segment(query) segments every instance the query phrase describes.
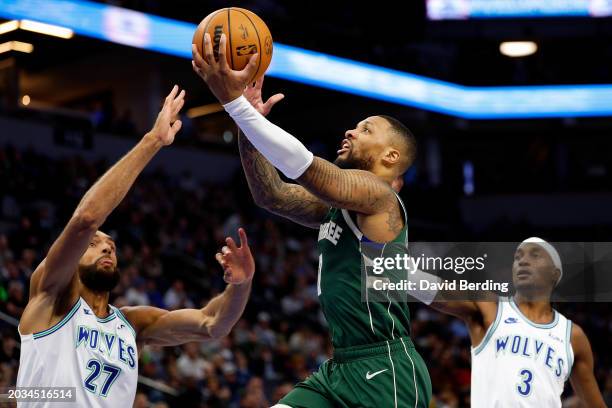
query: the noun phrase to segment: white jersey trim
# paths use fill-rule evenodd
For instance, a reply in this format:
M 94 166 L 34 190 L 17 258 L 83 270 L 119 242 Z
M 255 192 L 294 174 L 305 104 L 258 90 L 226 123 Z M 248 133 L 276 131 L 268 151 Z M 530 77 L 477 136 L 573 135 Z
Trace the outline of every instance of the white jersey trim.
M 413 373 L 413 377 L 415 393 L 415 403 L 414 407 L 416 408 L 418 403 L 419 398 L 418 395 L 418 388 L 416 380 L 416 375 L 414 362 L 413 361 L 409 354 L 408 354 L 406 346 L 404 342 L 403 338 L 400 338 L 406 354 L 412 365 Z
M 345 221 L 358 240 L 361 241 L 363 234 L 356 225 L 353 221 L 350 215 L 346 209 L 341 209 L 341 213 Z
M 386 341 L 388 350 L 388 353 L 389 359 L 391 363 L 393 377 L 394 395 L 394 408 L 397 408 L 398 404 L 397 403 L 397 394 L 396 381 L 394 365 L 392 358 L 390 346 L 388 341 Z
M 387 289 L 387 298 L 389 302 L 389 304 L 387 310 L 388 315 L 392 322 L 392 327 L 391 334 L 393 341 L 395 338 L 394 333 L 395 323 L 394 319 L 390 312 L 390 308 L 392 303 L 389 296 L 389 292 Z
M 137 334 L 135 329 L 134 328 L 122 312 L 117 308 L 113 306 L 114 310 L 115 308 L 116 313 L 122 321 L 124 321 L 131 331 L 135 339 L 137 338 Z
M 553 311 L 554 316 L 552 322 L 543 324 L 536 323 L 532 321 L 523 314 L 517 304 L 515 303 L 514 298 L 510 298 L 509 302 L 512 308 L 518 313 L 520 317 L 533 327 L 541 329 L 548 329 L 552 328 L 556 326 L 559 320 L 559 314 L 554 308 Z
M 369 300 L 368 291 L 366 288 L 365 292 L 366 298 L 366 304 L 368 312 L 370 324 L 371 329 L 373 334 L 375 334 L 375 331 L 373 325 L 373 320 L 370 307 L 369 304 L 370 304 Z M 361 241 L 359 241 L 359 246 L 360 246 L 359 250 L 361 254 Z
M 573 366 L 574 358 L 573 348 L 571 344 L 571 336 L 572 328 L 573 324 L 571 320 L 567 319 L 566 328 L 566 354 L 568 361 L 568 368 L 566 382 L 570 378 Z
M 485 335 L 479 344 L 475 346 L 472 346 L 472 353 L 477 356 L 486 346 L 490 340 L 498 326 L 501 320 L 503 312 L 503 305 L 504 301 L 499 297 L 497 304 L 497 311 L 495 321 L 489 327 L 485 333 Z
M 40 332 L 32 333 L 32 337 L 36 340 L 54 333 L 60 329 L 71 319 L 81 306 L 82 301 L 80 297 L 75 304 L 62 320 L 53 326 L 46 330 Z

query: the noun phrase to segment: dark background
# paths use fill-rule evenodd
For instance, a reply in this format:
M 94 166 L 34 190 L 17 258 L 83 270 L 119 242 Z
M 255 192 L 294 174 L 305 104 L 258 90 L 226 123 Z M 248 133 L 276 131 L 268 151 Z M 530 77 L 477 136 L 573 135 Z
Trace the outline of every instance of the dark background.
M 301 229 L 255 208 L 240 171 L 206 167 L 204 160 L 199 173 L 173 173 L 171 166 L 150 168 L 104 227 L 117 235 L 125 276 L 113 297 L 116 305 L 143 301 L 169 308 L 203 303 L 223 287 L 212 257 L 222 238 L 238 225 L 246 225 L 253 238 L 260 274 L 249 309 L 231 338 L 210 349 L 201 349 L 190 363 L 207 367 L 203 376 L 195 379 L 175 368 L 178 360 L 189 352 L 184 348 L 141 352 L 141 372 L 177 388 L 185 400 L 208 406 L 267 406 L 284 387 L 300 379 L 325 359 L 330 347 L 312 288 L 316 281 L 315 232 Z M 570 118 L 470 121 L 268 77 L 263 93 L 283 92 L 286 96 L 268 118 L 304 141 L 316 154 L 332 159 L 345 131 L 370 114 L 391 114 L 404 122 L 417 135 L 420 153 L 401 194 L 408 208 L 411 241 L 519 241 L 534 235 L 553 241 L 610 241 L 612 193 L 611 118 Z M 83 155 L 108 144 L 106 135 L 133 144 L 150 126 L 162 98 L 175 82 L 188 90 L 187 109 L 216 101 L 191 70 L 190 61 L 81 37 L 63 40 L 18 30 L 0 38 L 35 43 L 34 54 L 0 54 L 0 120 L 52 129 L 53 143 L 67 147 L 67 153 L 58 156 L 40 142 L 25 147 L 16 142 L 24 136 L 5 126 L 0 151 L 0 274 L 2 311 L 18 318 L 27 298 L 28 276 L 68 218 L 83 192 L 114 160 L 113 156 L 92 160 Z M 263 0 L 232 3 L 258 13 L 270 27 L 274 41 L 465 85 L 480 86 L 612 83 L 612 19 L 601 18 L 428 22 L 423 1 L 362 3 L 343 1 L 281 2 Z M 460 323 L 414 304 L 414 334 L 431 372 L 438 407 L 469 406 L 469 343 Z M 610 304 L 559 304 L 560 310 L 582 326 L 593 343 L 599 387 L 612 399 L 612 376 L 608 348 L 611 338 Z M 189 120 L 174 144 L 191 152 L 211 154 L 235 163 L 237 152 L 235 141 L 223 142 L 223 132 L 236 132 L 226 114 L 218 113 Z M 227 2 L 157 1 L 109 1 L 108 3 L 194 23 Z M 3 340 L 3 383 L 11 384 L 17 369 L 15 333 L 8 325 Z M 535 55 L 516 59 L 505 57 L 497 51 L 501 40 L 535 40 L 540 48 Z M 143 385 L 136 404 L 166 400 L 171 406 L 178 402 Z M 171 305 L 162 298 L 175 286 L 181 302 Z M 473 191 L 466 191 L 465 167 L 473 168 Z M 27 107 L 19 102 L 26 93 L 33 100 Z

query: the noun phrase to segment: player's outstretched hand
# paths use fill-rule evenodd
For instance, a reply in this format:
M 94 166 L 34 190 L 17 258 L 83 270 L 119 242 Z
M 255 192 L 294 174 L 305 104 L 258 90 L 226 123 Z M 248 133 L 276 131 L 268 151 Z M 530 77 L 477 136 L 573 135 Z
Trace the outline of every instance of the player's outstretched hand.
M 246 98 L 256 110 L 264 116 L 267 116 L 270 111 L 275 104 L 284 98 L 284 96 L 281 92 L 272 96 L 264 103 L 262 97 L 262 89 L 264 78 L 262 75 L 255 83 L 247 85 L 246 89 L 244 90 L 243 94 Z
M 253 78 L 257 70 L 257 54 L 252 55 L 248 63 L 245 68 L 239 71 L 231 69 L 228 63 L 226 55 L 226 38 L 225 34 L 221 34 L 218 50 L 218 60 L 214 56 L 211 39 L 209 34 L 205 32 L 204 39 L 204 56 L 200 55 L 194 43 L 192 46 L 192 65 L 194 70 L 207 84 L 211 91 L 219 101 L 220 103 L 225 104 L 241 96 L 247 85 Z
M 165 146 L 170 145 L 174 140 L 176 134 L 181 128 L 182 122 L 176 118 L 184 104 L 185 90 L 179 92 L 179 88 L 176 84 L 165 99 L 163 106 L 150 133 Z
M 255 268 L 255 263 L 249 247 L 246 234 L 244 228 L 239 228 L 238 232 L 240 237 L 240 247 L 237 246 L 234 240 L 230 237 L 226 238 L 226 245 L 222 248 L 221 252 L 217 253 L 215 257 L 224 270 L 224 279 L 226 283 L 237 284 L 242 284 L 251 280 L 254 274 Z

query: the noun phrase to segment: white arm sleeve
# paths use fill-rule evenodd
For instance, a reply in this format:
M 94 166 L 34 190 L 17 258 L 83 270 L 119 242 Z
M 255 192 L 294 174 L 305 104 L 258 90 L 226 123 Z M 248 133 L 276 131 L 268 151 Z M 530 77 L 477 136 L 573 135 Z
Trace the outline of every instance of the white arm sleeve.
M 289 178 L 295 179 L 301 176 L 311 164 L 313 160 L 313 154 L 296 138 L 284 130 L 270 122 L 253 107 L 244 96 L 240 97 L 224 105 L 225 109 L 234 120 L 254 147 L 260 152 L 277 168 Z

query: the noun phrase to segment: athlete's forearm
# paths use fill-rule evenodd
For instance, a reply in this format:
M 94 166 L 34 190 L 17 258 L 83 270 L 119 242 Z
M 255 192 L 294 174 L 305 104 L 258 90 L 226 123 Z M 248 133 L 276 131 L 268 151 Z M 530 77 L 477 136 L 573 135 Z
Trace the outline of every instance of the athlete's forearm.
M 305 188 L 330 206 L 356 211 L 365 214 L 373 214 L 397 208 L 397 199 L 392 189 L 378 177 L 369 171 L 350 169 L 342 169 L 330 162 L 319 157 L 314 157 L 312 164 L 297 180 Z M 400 216 L 392 221 L 392 229 L 401 229 L 403 222 Z
M 243 167 L 250 191 L 256 204 L 262 207 L 267 208 L 277 204 L 280 200 L 281 194 L 287 183 L 283 182 L 276 169 L 253 145 L 239 130 L 238 133 L 238 140 L 240 156 Z
M 255 203 L 259 206 L 302 225 L 309 227 L 317 228 L 327 212 L 328 208 L 323 202 L 299 185 L 287 183 L 282 180 L 274 167 L 253 145 L 244 135 L 239 132 L 239 149 L 242 163 L 249 187 Z
M 249 281 L 239 285 L 229 284 L 226 288 L 223 293 L 214 298 L 202 309 L 203 313 L 212 318 L 207 325 L 207 330 L 209 335 L 214 338 L 224 337 L 228 334 L 241 317 L 248 301 L 252 284 L 251 279 Z
M 302 175 L 312 162 L 313 154 L 296 138 L 281 128 L 269 121 L 251 105 L 245 97 L 242 96 L 224 105 L 225 109 L 257 150 L 275 167 L 288 177 L 294 180 Z
M 75 213 L 80 215 L 96 226 L 100 226 L 117 205 L 121 202 L 133 184 L 135 180 L 149 162 L 161 148 L 162 144 L 159 139 L 149 132 L 140 141 L 137 145 L 113 166 L 90 188 L 84 196 L 76 209 Z

